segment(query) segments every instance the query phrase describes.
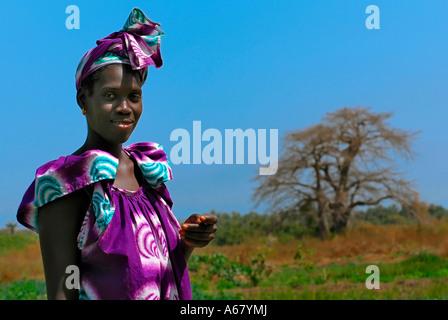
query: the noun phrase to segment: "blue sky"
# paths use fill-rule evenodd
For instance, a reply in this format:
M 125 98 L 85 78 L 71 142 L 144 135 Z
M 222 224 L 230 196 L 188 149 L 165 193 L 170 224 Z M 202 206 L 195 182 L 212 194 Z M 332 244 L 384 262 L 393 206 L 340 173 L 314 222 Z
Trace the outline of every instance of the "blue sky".
M 192 131 L 193 120 L 202 121 L 202 129 L 215 128 L 223 133 L 225 129 L 278 129 L 280 141 L 288 131 L 303 128 L 318 123 L 325 114 L 343 107 L 368 106 L 375 112 L 393 112 L 392 125 L 405 130 L 422 131 L 413 147 L 418 155 L 412 162 L 399 161 L 400 167 L 415 184 L 422 200 L 448 207 L 447 131 L 448 107 L 448 36 L 448 2 L 443 0 L 417 1 L 344 0 L 340 1 L 306 0 L 258 1 L 238 0 L 216 1 L 65 1 L 41 2 L 27 0 L 3 2 L 0 14 L 0 27 L 3 43 L 0 55 L 3 112 L 7 114 L 2 124 L 3 148 L 0 177 L 0 226 L 15 219 L 16 210 L 26 189 L 33 179 L 37 167 L 60 156 L 70 154 L 82 145 L 86 136 L 86 124 L 75 99 L 75 69 L 82 55 L 95 45 L 95 41 L 121 28 L 133 7 L 139 7 L 154 21 L 159 22 L 165 35 L 162 41 L 163 68 L 151 68 L 144 89 L 144 113 L 136 130 L 128 143 L 151 141 L 162 143 L 168 153 L 175 143 L 169 140 L 171 132 L 179 127 Z M 251 197 L 255 185 L 252 180 L 257 173 L 258 165 L 173 165 L 174 179 L 168 183 L 174 202 L 174 212 L 181 219 L 194 212 L 202 213 L 212 210 L 247 212 L 253 208 Z M 364 24 L 368 16 L 364 11 L 372 3 L 380 8 L 380 30 L 368 30 Z M 80 9 L 80 29 L 67 29 L 65 8 L 73 3 Z

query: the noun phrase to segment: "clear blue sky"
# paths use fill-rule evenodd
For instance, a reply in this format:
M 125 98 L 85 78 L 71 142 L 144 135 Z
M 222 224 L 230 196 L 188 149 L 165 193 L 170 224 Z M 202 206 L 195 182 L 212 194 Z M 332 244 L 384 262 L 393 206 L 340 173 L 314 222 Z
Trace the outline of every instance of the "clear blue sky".
M 263 0 L 153 1 L 71 1 L 2 1 L 0 20 L 2 46 L 0 51 L 2 107 L 4 117 L 1 128 L 3 140 L 0 177 L 0 226 L 15 219 L 16 211 L 24 192 L 32 180 L 37 167 L 62 155 L 70 154 L 84 143 L 87 126 L 75 99 L 75 69 L 82 55 L 95 45 L 95 41 L 121 28 L 133 7 L 139 7 L 154 21 L 161 23 L 165 36 L 162 41 L 163 68 L 157 70 L 151 67 L 144 89 L 144 112 L 138 127 L 129 142 L 152 141 L 161 143 L 168 152 L 175 143 L 170 141 L 170 133 L 176 128 L 185 128 L 191 132 L 193 120 L 201 120 L 203 129 L 278 129 L 280 139 L 290 130 L 304 128 L 320 121 L 324 114 L 342 107 L 369 106 L 375 112 L 393 112 L 392 125 L 405 130 L 422 130 L 415 143 L 416 159 L 408 163 L 400 162 L 400 167 L 415 184 L 424 201 L 448 206 L 448 141 L 447 136 L 448 102 L 448 0 L 415 1 L 348 0 L 340 1 L 304 0 L 267 1 Z M 254 207 L 251 197 L 255 185 L 251 180 L 257 173 L 258 165 L 175 165 L 174 180 L 168 183 L 174 202 L 174 211 L 180 219 L 194 212 L 206 212 L 212 209 L 246 213 Z M 365 26 L 366 6 L 376 4 L 380 10 L 380 30 L 368 30 Z M 65 27 L 66 7 L 73 4 L 80 8 L 80 30 L 70 30 Z

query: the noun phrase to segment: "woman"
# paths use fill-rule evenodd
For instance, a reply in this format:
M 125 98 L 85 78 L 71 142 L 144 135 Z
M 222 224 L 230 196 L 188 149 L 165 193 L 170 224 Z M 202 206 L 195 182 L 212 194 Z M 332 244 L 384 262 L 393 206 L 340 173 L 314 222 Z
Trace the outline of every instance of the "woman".
M 97 41 L 97 46 L 86 53 L 80 62 L 76 74 L 77 102 L 87 120 L 88 134 L 84 145 L 72 154 L 49 162 L 37 169 L 36 177 L 25 194 L 17 214 L 18 222 L 39 233 L 48 299 L 191 299 L 191 289 L 186 263 L 194 248 L 205 246 L 214 238 L 217 220 L 215 216 L 194 214 L 187 219 L 181 228 L 171 210 L 173 204 L 164 182 L 172 179 L 171 168 L 161 145 L 154 143 L 138 143 L 123 147 L 135 128 L 142 113 L 142 87 L 145 82 L 149 64 L 159 68 L 162 64 L 160 52 L 160 40 L 164 33 L 141 10 L 134 8 L 122 30 Z M 72 266 L 77 267 L 80 273 L 79 291 L 66 285 L 67 270 L 78 270 Z

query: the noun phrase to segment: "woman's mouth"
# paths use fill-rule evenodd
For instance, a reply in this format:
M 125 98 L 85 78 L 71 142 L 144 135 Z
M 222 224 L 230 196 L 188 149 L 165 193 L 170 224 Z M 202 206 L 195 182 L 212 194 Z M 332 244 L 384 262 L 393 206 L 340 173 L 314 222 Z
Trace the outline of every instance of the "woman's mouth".
M 134 121 L 129 119 L 123 119 L 121 120 L 111 120 L 111 123 L 119 128 L 124 129 L 128 129 L 132 125 Z

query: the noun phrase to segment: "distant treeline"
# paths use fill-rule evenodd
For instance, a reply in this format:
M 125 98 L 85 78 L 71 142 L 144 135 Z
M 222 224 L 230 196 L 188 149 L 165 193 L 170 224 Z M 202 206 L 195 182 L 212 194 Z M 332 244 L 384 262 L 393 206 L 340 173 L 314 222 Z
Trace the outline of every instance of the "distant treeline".
M 259 237 L 274 237 L 280 241 L 287 241 L 294 238 L 300 238 L 306 236 L 318 236 L 318 221 L 316 215 L 312 210 L 304 212 L 302 211 L 285 210 L 281 212 L 269 214 L 262 214 L 254 211 L 244 214 L 233 211 L 229 213 L 216 211 L 212 210 L 210 213 L 218 216 L 218 232 L 213 244 L 218 246 L 244 243 L 245 241 Z M 378 225 L 410 225 L 419 223 L 423 216 L 417 216 L 414 210 L 409 209 L 392 204 L 389 206 L 378 206 L 367 209 L 363 211 L 355 211 L 350 218 L 350 225 L 355 226 L 363 222 Z M 448 210 L 442 206 L 433 204 L 426 206 L 424 218 L 443 219 L 448 219 Z

